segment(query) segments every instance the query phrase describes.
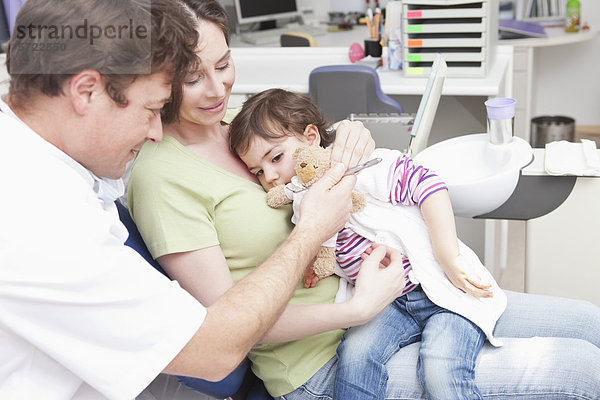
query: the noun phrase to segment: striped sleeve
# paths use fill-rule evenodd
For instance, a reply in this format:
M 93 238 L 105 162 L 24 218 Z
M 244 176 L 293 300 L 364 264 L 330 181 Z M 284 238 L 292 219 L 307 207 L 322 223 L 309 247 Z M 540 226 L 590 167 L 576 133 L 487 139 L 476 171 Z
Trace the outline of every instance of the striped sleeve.
M 412 159 L 403 153 L 397 158 L 396 162 L 391 164 L 388 172 L 387 187 L 389 194 L 389 199 L 392 204 L 414 205 L 416 204 L 420 207 L 423 201 L 432 194 L 447 187 L 443 181 L 432 171 L 420 165 L 415 165 Z

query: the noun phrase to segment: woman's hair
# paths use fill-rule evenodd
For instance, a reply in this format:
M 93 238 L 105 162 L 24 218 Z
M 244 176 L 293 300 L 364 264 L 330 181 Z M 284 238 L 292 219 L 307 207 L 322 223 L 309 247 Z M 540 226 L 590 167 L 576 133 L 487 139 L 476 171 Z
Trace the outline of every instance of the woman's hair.
M 241 110 L 231 123 L 229 139 L 231 151 L 236 154 L 245 154 L 248 150 L 252 137 L 258 136 L 267 140 L 287 136 L 302 135 L 306 127 L 311 124 L 317 126 L 321 139 L 321 146 L 326 147 L 333 143 L 334 133 L 327 129 L 330 125 L 318 107 L 306 96 L 281 89 L 268 89 L 253 96 L 245 102 Z
M 228 14 L 220 4 L 214 0 L 181 0 L 191 12 L 195 15 L 197 28 L 199 20 L 215 24 L 223 33 L 228 46 L 230 42 L 230 23 Z M 177 122 L 179 117 L 180 108 L 183 96 L 183 84 L 172 86 L 172 94 L 170 100 L 161 111 L 162 121 L 166 124 Z
M 9 93 L 11 101 L 16 107 L 25 108 L 30 97 L 40 94 L 53 97 L 63 94 L 62 87 L 72 76 L 86 69 L 96 70 L 102 75 L 108 95 L 119 105 L 126 106 L 127 100 L 124 92 L 138 77 L 164 71 L 169 74 L 174 85 L 181 86 L 189 71 L 197 68 L 196 50 L 198 41 L 194 17 L 179 0 L 76 0 L 64 1 L 28 0 L 17 15 L 14 32 L 9 43 L 7 65 L 11 78 Z

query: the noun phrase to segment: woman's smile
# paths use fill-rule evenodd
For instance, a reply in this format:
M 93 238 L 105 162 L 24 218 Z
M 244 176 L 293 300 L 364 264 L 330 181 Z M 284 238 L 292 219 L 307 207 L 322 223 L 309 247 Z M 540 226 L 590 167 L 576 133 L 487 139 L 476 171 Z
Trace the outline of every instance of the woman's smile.
M 218 103 L 211 105 L 207 107 L 199 107 L 200 110 L 207 112 L 218 112 L 222 111 L 224 107 L 225 101 L 224 99 L 221 99 Z

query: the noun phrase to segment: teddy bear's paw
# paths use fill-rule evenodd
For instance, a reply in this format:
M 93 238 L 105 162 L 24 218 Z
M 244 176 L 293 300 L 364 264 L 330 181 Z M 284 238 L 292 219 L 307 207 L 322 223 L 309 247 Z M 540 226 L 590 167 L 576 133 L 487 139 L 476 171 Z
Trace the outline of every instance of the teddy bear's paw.
M 333 274 L 335 267 L 335 248 L 329 247 L 321 247 L 317 255 L 317 257 L 312 268 L 317 276 L 322 279 Z
M 362 193 L 356 192 L 352 192 L 352 211 L 350 212 L 355 213 L 361 211 L 365 208 L 366 204 L 366 199 L 364 194 Z

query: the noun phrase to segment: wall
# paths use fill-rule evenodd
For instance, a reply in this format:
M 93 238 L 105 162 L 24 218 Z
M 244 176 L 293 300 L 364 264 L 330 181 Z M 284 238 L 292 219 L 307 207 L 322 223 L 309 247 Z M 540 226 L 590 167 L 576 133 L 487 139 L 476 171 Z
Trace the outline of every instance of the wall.
M 600 79 L 597 68 L 600 64 L 600 34 L 593 39 L 579 44 L 536 48 L 534 55 L 534 72 L 533 93 L 534 105 L 531 116 L 561 114 L 575 118 L 577 125 L 600 125 Z M 587 21 L 592 29 L 600 33 L 600 2 L 596 0 L 580 0 L 582 11 L 582 21 Z

